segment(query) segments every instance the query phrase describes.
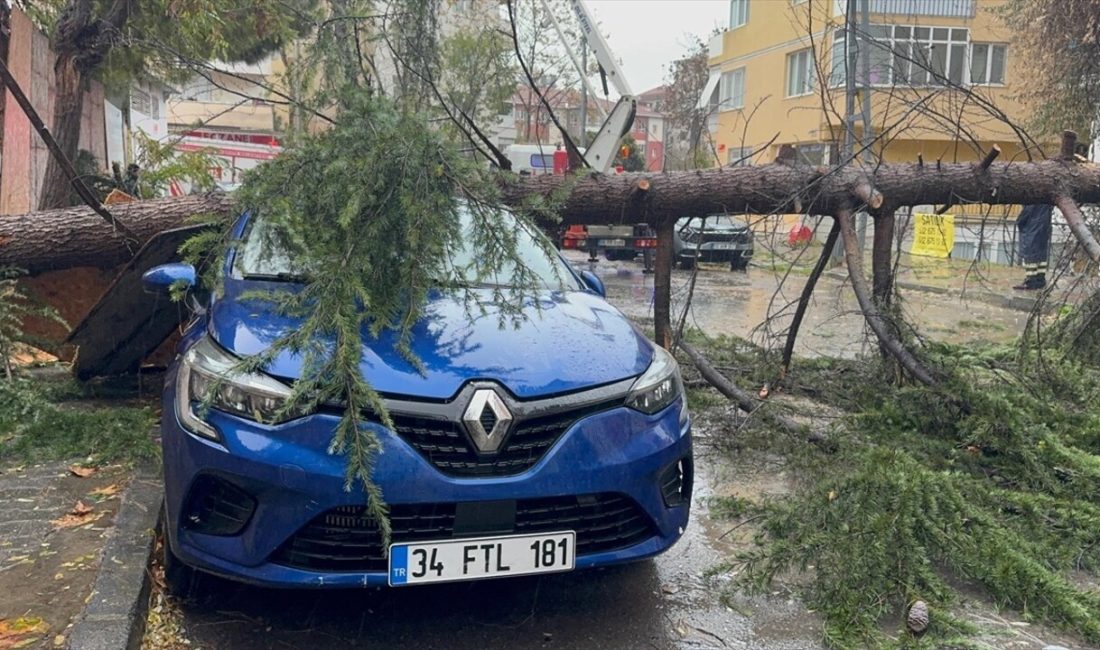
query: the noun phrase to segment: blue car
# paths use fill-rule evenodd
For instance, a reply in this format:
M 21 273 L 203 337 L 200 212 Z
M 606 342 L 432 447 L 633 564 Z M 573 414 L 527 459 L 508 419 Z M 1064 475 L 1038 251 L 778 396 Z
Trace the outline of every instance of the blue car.
M 687 525 L 692 485 L 691 423 L 676 362 L 605 301 L 602 282 L 589 272 L 578 272 L 530 234 L 519 239 L 525 263 L 542 278 L 518 327 L 502 327 L 491 303 L 491 288 L 469 288 L 485 309 L 471 311 L 460 296 L 435 293 L 412 332 L 411 347 L 423 366 L 417 369 L 395 349 L 392 335 L 364 336 L 361 368 L 364 376 L 385 399 L 394 427 L 368 422 L 382 443 L 373 476 L 391 510 L 392 544 L 385 548 L 378 523 L 367 515 L 362 488 L 345 489 L 346 458 L 327 452 L 341 411 L 336 406 L 272 422 L 301 369 L 301 357 L 282 352 L 259 374 L 233 374 L 239 359 L 262 352 L 298 323 L 255 295 L 257 291 L 296 290 L 287 256 L 260 254 L 263 219 L 244 214 L 234 226 L 235 243 L 224 261 L 224 286 L 198 309 L 184 336 L 164 386 L 162 428 L 165 492 L 165 569 L 171 589 L 184 592 L 202 572 L 259 585 L 282 587 L 392 586 L 558 572 L 642 560 L 671 548 Z M 166 293 L 171 285 L 195 285 L 195 269 L 184 263 L 151 268 L 143 277 L 147 291 Z

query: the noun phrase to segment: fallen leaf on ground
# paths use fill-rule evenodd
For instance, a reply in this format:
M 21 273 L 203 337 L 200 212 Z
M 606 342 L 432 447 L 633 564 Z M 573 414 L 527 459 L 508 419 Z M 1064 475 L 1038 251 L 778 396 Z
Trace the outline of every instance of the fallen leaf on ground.
M 87 467 L 74 464 L 68 467 L 69 472 L 75 476 L 83 478 L 87 478 L 95 474 L 99 469 L 95 467 Z
M 38 640 L 37 636 L 46 632 L 50 626 L 39 617 L 21 617 L 13 620 L 0 619 L 0 649 L 5 650 L 28 647 Z
M 94 521 L 102 515 L 91 516 L 94 509 L 82 501 L 78 500 L 71 511 L 60 518 L 52 521 L 55 526 L 61 528 L 70 528 Z
M 107 486 L 98 488 L 90 492 L 88 496 L 95 497 L 104 498 L 117 495 L 120 490 L 119 486 L 116 484 L 112 484 Z

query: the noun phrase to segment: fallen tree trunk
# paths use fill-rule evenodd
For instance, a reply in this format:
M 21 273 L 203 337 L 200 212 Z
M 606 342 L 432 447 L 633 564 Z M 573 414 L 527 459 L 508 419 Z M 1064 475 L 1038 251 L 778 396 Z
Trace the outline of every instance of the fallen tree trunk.
M 870 179 L 857 168 L 827 169 L 776 163 L 767 165 L 665 173 L 590 174 L 571 177 L 546 175 L 513 180 L 504 187 L 504 200 L 518 206 L 531 194 L 548 194 L 566 183 L 572 184 L 561 211 L 562 224 L 611 224 L 647 222 L 655 226 L 672 219 L 721 213 L 801 213 L 830 215 L 861 202 L 869 184 L 891 206 L 961 202 L 961 197 L 990 204 L 1052 203 L 1068 199 L 1078 204 L 1100 203 L 1100 165 L 1054 160 L 1032 163 L 995 163 L 984 169 L 980 163 L 943 164 L 939 166 L 894 163 L 881 165 Z M 0 263 L 35 271 L 91 265 L 102 266 L 124 262 L 130 257 L 125 241 L 87 207 L 17 215 L 0 219 Z M 225 214 L 233 208 L 231 198 L 221 192 L 111 206 L 113 214 L 136 235 L 140 246 L 154 233 L 181 225 L 188 216 L 201 213 Z
M 896 207 L 923 204 L 970 203 L 1003 204 L 1054 203 L 1058 197 L 1067 196 L 1079 204 L 1100 202 L 1100 165 L 1053 160 L 1031 163 L 995 163 L 984 169 L 981 163 L 958 163 L 935 166 L 899 163 L 880 165 L 870 179 L 858 167 L 831 169 L 775 163 L 766 165 L 665 173 L 636 173 L 612 175 L 591 174 L 574 178 L 547 175 L 530 177 L 505 187 L 505 201 L 518 206 L 530 194 L 548 194 L 566 183 L 572 183 L 561 213 L 564 224 L 648 222 L 655 225 L 666 219 L 725 213 L 781 214 L 796 213 L 835 215 L 837 211 L 864 202 L 868 181 L 878 197 L 875 202 Z M 648 180 L 648 189 L 642 196 L 635 190 L 640 180 Z
M 206 194 L 111 205 L 112 214 L 132 232 L 137 241 L 130 241 L 107 223 L 90 208 L 85 206 L 17 215 L 0 216 L 0 266 L 11 266 L 26 269 L 31 275 L 46 271 L 89 266 L 108 268 L 128 261 L 139 248 L 153 236 L 165 230 L 183 225 L 195 214 L 227 214 L 232 207 L 232 199 L 224 193 Z

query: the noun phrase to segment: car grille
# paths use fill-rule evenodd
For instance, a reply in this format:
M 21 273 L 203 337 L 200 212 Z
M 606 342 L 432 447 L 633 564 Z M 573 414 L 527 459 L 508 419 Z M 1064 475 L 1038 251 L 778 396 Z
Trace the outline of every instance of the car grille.
M 520 500 L 515 502 L 515 517 L 511 532 L 518 534 L 570 531 L 576 531 L 576 552 L 578 556 L 623 549 L 652 537 L 656 531 L 654 524 L 632 499 L 614 492 L 589 495 Z M 367 516 L 362 506 L 344 506 L 327 511 L 315 518 L 286 541 L 271 557 L 272 562 L 290 567 L 309 570 L 361 572 L 386 572 L 388 567 L 377 522 Z M 393 505 L 390 514 L 393 543 L 453 539 L 456 526 L 456 503 Z M 498 528 L 482 533 L 467 528 L 466 536 L 474 537 L 486 534 L 507 534 Z
M 466 477 L 515 475 L 534 466 L 568 429 L 578 420 L 589 415 L 622 405 L 622 398 L 611 401 L 541 417 L 523 420 L 514 425 L 508 436 L 497 452 L 491 455 L 481 455 L 475 450 L 460 423 L 448 420 L 423 418 L 395 413 L 391 415 L 397 433 L 435 467 L 446 475 Z M 482 413 L 482 424 L 488 432 L 495 423 L 495 417 L 488 423 L 485 413 L 491 413 L 489 408 Z
M 748 231 L 739 231 L 737 232 L 706 232 L 703 237 L 704 242 L 708 243 L 715 242 L 730 242 L 743 243 L 749 241 L 750 236 Z

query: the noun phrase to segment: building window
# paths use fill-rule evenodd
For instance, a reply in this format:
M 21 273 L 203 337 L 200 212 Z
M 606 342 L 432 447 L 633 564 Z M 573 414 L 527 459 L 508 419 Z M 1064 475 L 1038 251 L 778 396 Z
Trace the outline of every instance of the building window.
M 142 89 L 136 87 L 131 89 L 131 110 L 150 117 L 152 113 L 152 107 L 153 101 L 150 95 Z
M 869 0 L 870 4 L 869 11 L 874 14 L 893 14 L 909 16 L 927 16 L 940 17 L 971 18 L 975 16 L 976 0 Z M 835 0 L 833 4 L 833 16 L 845 16 L 849 5 L 848 0 Z M 860 7 L 857 1 L 856 8 Z
M 984 84 L 999 85 L 1004 83 L 1005 73 L 1006 45 L 1002 44 L 976 43 L 971 46 L 970 73 L 970 83 L 975 84 Z
M 730 12 L 729 29 L 733 29 L 741 26 L 747 23 L 749 16 L 749 0 L 730 0 Z
M 740 109 L 744 107 L 744 90 L 745 68 L 739 68 L 739 69 L 723 73 L 720 82 L 720 99 L 719 110 L 727 110 Z
M 727 166 L 752 166 L 754 163 L 752 157 L 754 150 L 752 147 L 730 147 L 728 151 Z
M 826 166 L 830 164 L 830 156 L 831 148 L 824 144 L 801 144 L 796 147 L 799 158 L 804 164 L 815 166 Z M 835 160 L 835 153 L 833 157 Z
M 966 72 L 969 58 L 969 30 L 965 28 L 939 28 L 902 25 L 871 25 L 866 38 L 860 39 L 859 44 L 869 47 L 870 84 L 878 86 L 940 86 L 950 84 L 962 85 L 969 82 Z M 834 34 L 830 78 L 832 87 L 846 84 L 845 53 L 847 49 L 847 70 L 859 75 L 857 53 L 853 47 L 849 50 L 845 30 L 839 30 Z M 1001 65 L 1003 77 L 1003 55 Z
M 811 50 L 807 48 L 787 55 L 787 97 L 794 97 L 808 94 L 814 91 L 814 80 L 815 72 L 814 61 Z

